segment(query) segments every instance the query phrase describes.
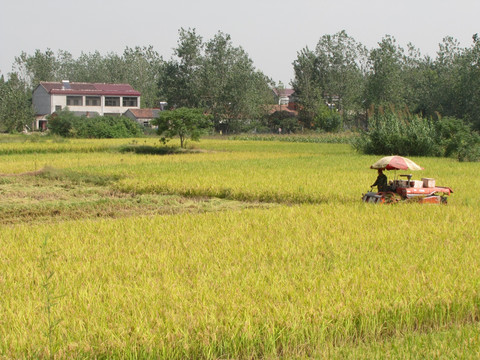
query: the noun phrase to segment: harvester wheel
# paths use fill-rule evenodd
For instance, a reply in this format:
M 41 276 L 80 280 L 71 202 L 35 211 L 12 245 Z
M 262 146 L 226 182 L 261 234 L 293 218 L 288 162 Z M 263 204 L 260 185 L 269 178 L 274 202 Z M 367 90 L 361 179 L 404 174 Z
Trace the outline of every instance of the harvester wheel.
M 397 198 L 395 193 L 389 192 L 385 194 L 385 203 L 396 203 L 398 202 L 398 198 Z

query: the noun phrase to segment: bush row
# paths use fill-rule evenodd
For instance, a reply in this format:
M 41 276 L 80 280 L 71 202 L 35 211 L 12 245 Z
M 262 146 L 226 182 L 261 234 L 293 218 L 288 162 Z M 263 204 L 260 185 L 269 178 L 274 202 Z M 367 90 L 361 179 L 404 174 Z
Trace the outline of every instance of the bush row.
M 352 143 L 355 149 L 364 154 L 387 155 L 394 154 L 408 156 L 436 156 L 455 157 L 460 161 L 480 161 L 480 138 L 479 134 L 471 130 L 470 126 L 466 124 L 460 119 L 451 117 L 441 118 L 435 121 L 416 116 L 412 116 L 408 114 L 396 113 L 392 111 L 387 113 L 378 113 L 370 117 L 368 121 L 368 129 L 362 132 L 360 136 L 353 139 Z
M 50 133 L 66 137 L 89 138 L 125 138 L 142 136 L 143 132 L 141 128 L 135 121 L 123 116 L 99 116 L 91 118 L 84 116 L 77 116 L 72 112 L 67 109 L 65 109 L 49 117 L 48 126 Z

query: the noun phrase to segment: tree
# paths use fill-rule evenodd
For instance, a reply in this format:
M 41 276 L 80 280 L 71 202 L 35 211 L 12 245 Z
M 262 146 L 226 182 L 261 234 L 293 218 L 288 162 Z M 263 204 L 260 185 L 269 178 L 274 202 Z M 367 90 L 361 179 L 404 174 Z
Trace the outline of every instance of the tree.
M 271 131 L 276 132 L 281 129 L 282 133 L 294 133 L 299 130 L 300 127 L 298 121 L 297 117 L 291 112 L 283 110 L 279 111 L 276 111 L 267 117 L 267 125 Z
M 122 61 L 123 61 L 124 75 L 122 81 L 130 84 L 142 94 L 141 99 L 143 107 L 158 107 L 159 101 L 158 86 L 158 82 L 163 69 L 164 64 L 163 60 L 156 51 L 154 51 L 152 46 L 147 47 L 139 47 L 131 48 L 127 47 L 124 51 Z
M 387 35 L 381 41 L 378 48 L 371 50 L 369 59 L 370 71 L 367 82 L 366 93 L 366 103 L 367 107 L 374 105 L 392 105 L 398 108 L 402 108 L 405 104 L 405 85 L 402 77 L 404 50 L 396 44 L 395 38 Z
M 233 123 L 239 120 L 245 122 L 263 116 L 265 111 L 265 104 L 272 103 L 270 80 L 262 73 L 254 68 L 253 62 L 242 48 L 233 46 L 230 35 L 219 32 L 210 40 L 206 42 L 193 30 L 180 29 L 178 46 L 174 51 L 176 57 L 167 62 L 164 67 L 164 72 L 159 82 L 160 91 L 170 106 L 177 107 L 204 108 L 208 110 L 217 126 L 221 125 L 230 128 L 234 127 Z
M 332 35 L 326 35 L 322 36 L 317 44 L 315 52 L 317 59 L 317 66 L 320 77 L 320 85 L 324 92 L 323 97 L 330 103 L 338 102 L 335 105 L 338 110 L 357 110 L 361 109 L 362 98 L 364 86 L 364 78 L 366 70 L 367 58 L 367 49 L 361 44 L 351 37 L 344 30 Z
M 457 116 L 463 118 L 467 123 L 471 124 L 475 130 L 480 130 L 480 41 L 476 33 L 473 36 L 473 43 L 471 47 L 465 50 L 461 59 L 458 79 L 457 83 L 458 107 Z
M 367 58 L 367 51 L 365 47 L 357 42 L 344 31 L 331 35 L 325 35 L 320 38 L 314 51 L 305 48 L 297 54 L 297 59 L 293 62 L 295 77 L 292 85 L 299 100 L 300 109 L 299 113 L 300 119 L 308 127 L 314 127 L 315 120 L 320 114 L 326 102 L 335 104 L 336 110 L 342 110 L 341 114 L 346 118 L 350 115 L 356 116 L 364 109 L 363 98 Z
M 34 112 L 31 103 L 31 93 L 26 89 L 24 85 L 19 79 L 15 73 L 13 73 L 7 82 L 0 82 L 0 132 L 20 132 L 24 130 L 25 126 L 31 125 L 34 118 Z
M 449 36 L 444 38 L 437 52 L 437 56 L 433 64 L 433 68 L 435 76 L 432 80 L 433 87 L 432 96 L 429 100 L 434 111 L 446 116 L 457 116 L 461 117 L 459 113 L 459 96 L 458 91 L 461 65 L 460 64 L 464 50 L 460 48 L 459 41 Z
M 223 123 L 228 126 L 232 121 L 241 119 L 245 121 L 254 118 L 258 118 L 264 115 L 265 105 L 272 102 L 272 92 L 270 87 L 271 81 L 253 67 L 253 62 L 242 48 L 233 46 L 230 35 L 219 32 L 206 44 L 201 69 L 201 103 L 203 107 L 208 108 L 216 125 Z
M 19 79 L 31 88 L 33 87 L 41 81 L 50 81 L 56 78 L 58 65 L 57 61 L 53 52 L 51 49 L 47 49 L 43 54 L 38 48 L 33 56 L 32 56 L 22 52 L 20 56 L 15 58 L 14 66 L 15 72 L 19 75 Z
M 341 130 L 343 124 L 342 122 L 342 118 L 339 113 L 339 112 L 334 109 L 329 108 L 326 104 L 320 104 L 315 117 L 314 122 L 314 126 L 316 129 L 320 129 L 326 132 L 336 132 Z
M 158 82 L 160 92 L 171 107 L 198 107 L 200 103 L 200 77 L 199 73 L 202 63 L 203 40 L 201 36 L 197 35 L 195 30 L 180 28 L 179 33 L 178 47 L 173 51 L 176 58 L 172 59 L 165 64 L 164 71 Z
M 113 53 L 103 57 L 98 50 L 92 53 L 86 53 L 82 52 L 78 59 L 71 75 L 67 78 L 72 81 L 85 82 L 119 82 L 124 72 L 123 64 L 119 56 Z
M 201 109 L 183 107 L 173 110 L 161 111 L 158 118 L 152 121 L 152 125 L 158 125 L 158 134 L 164 137 L 164 141 L 178 135 L 180 137 L 181 148 L 186 148 L 186 139 L 190 139 L 193 141 L 199 141 L 201 135 L 208 131 L 212 127 L 211 116 L 205 115 Z
M 312 127 L 318 106 L 324 102 L 322 95 L 323 90 L 321 86 L 320 76 L 317 65 L 318 60 L 314 52 L 306 47 L 297 54 L 297 58 L 293 63 L 295 77 L 292 84 L 299 102 L 299 120 L 303 122 L 308 127 Z
M 405 66 L 403 75 L 405 87 L 405 101 L 410 111 L 423 117 L 431 118 L 436 117 L 436 113 L 439 109 L 438 103 L 439 95 L 439 77 L 434 65 L 433 60 L 429 57 L 421 57 L 420 52 L 413 47 L 413 45 L 409 44 L 408 56 L 405 60 Z

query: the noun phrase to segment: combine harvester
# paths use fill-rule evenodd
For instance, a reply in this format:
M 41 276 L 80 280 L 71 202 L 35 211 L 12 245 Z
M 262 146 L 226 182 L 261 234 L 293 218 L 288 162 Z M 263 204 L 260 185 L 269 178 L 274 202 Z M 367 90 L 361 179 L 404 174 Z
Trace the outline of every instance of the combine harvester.
M 436 186 L 435 179 L 429 178 L 422 178 L 422 180 L 412 180 L 412 174 L 400 175 L 400 177 L 405 177 L 406 180 L 395 179 L 389 182 L 387 191 L 373 192 L 372 190 L 363 195 L 362 201 L 369 203 L 396 203 L 402 201 L 407 201 L 432 204 L 447 204 L 447 196 L 453 193 L 452 188 Z M 370 169 L 393 170 L 424 170 L 419 166 L 412 161 L 406 158 L 398 156 L 389 156 L 381 159 L 372 165 Z

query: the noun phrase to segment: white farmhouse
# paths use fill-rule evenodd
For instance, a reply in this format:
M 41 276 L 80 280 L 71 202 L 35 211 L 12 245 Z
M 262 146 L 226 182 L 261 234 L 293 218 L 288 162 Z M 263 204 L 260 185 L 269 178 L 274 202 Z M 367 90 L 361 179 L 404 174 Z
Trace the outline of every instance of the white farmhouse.
M 36 120 L 34 125 L 34 129 L 45 130 L 47 122 L 46 116 L 66 108 L 78 115 L 94 116 L 99 115 L 120 115 L 125 113 L 129 109 L 140 109 L 140 92 L 136 91 L 128 84 L 81 83 L 70 82 L 65 80 L 61 82 L 42 82 L 37 86 L 33 92 L 33 104 L 36 115 Z

